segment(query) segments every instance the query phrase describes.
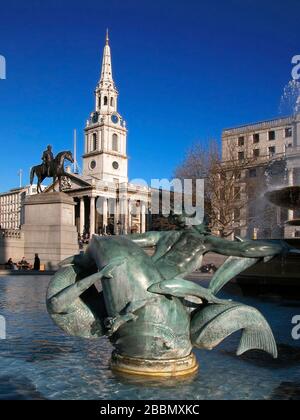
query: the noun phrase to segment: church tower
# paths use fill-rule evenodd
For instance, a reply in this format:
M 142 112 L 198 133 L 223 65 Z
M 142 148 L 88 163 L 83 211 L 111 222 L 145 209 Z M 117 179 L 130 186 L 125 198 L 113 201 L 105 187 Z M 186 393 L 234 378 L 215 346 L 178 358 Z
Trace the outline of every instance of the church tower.
M 107 30 L 100 80 L 95 91 L 95 110 L 91 115 L 87 123 L 85 130 L 85 150 L 83 158 L 83 176 L 87 179 L 94 179 L 117 183 L 121 183 L 128 182 L 127 134 L 126 124 L 122 117 L 118 112 L 118 92 L 114 83 L 112 74 L 111 53 L 108 32 Z

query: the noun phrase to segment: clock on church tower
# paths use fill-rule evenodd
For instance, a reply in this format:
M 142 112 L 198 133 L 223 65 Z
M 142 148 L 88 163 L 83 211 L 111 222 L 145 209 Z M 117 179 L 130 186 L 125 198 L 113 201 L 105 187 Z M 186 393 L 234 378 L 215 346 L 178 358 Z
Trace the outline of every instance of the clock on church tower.
M 119 113 L 117 108 L 118 102 L 118 93 L 112 75 L 111 52 L 107 33 L 104 50 L 100 80 L 95 91 L 95 109 L 92 113 L 87 123 L 85 130 L 85 152 L 83 158 L 83 175 L 87 180 L 92 178 L 110 182 L 128 183 L 128 177 L 127 138 L 127 131 L 125 122 Z

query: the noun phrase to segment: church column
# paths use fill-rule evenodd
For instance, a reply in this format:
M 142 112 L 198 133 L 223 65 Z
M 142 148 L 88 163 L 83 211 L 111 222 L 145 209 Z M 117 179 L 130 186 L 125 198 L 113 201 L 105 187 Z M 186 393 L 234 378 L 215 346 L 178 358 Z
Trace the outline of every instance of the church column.
M 127 198 L 122 198 L 120 202 L 120 206 L 121 220 L 122 229 L 120 233 L 126 235 L 128 232 L 128 202 Z
M 131 234 L 132 220 L 132 214 L 131 216 L 132 208 L 132 203 L 130 198 L 128 201 L 127 208 L 128 206 L 128 233 Z
M 85 204 L 84 199 L 82 196 L 80 199 L 80 224 L 79 231 L 80 235 L 83 235 L 84 231 L 85 223 Z
M 95 235 L 95 197 L 91 197 L 90 200 L 90 236 L 91 238 L 94 233 Z
M 119 219 L 119 205 L 118 200 L 116 197 L 114 200 L 114 231 L 115 235 L 118 234 L 119 234 L 119 223 L 118 225 Z
M 140 227 L 141 233 L 145 233 L 146 231 L 146 204 L 145 202 L 141 202 L 140 217 Z
M 103 218 L 103 231 L 105 234 L 107 230 L 108 220 L 108 201 L 106 197 L 103 197 L 103 206 L 102 210 Z

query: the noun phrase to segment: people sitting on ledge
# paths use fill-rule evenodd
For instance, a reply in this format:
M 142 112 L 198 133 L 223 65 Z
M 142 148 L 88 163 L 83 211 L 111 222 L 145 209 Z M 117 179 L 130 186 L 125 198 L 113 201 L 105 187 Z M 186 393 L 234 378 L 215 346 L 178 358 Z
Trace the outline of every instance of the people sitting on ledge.
M 16 265 L 13 261 L 12 258 L 9 258 L 9 259 L 5 265 L 5 268 L 9 270 L 16 270 L 17 268 L 16 269 Z
M 21 261 L 17 264 L 18 269 L 21 270 L 30 270 L 31 268 L 31 266 L 26 260 L 24 256 Z

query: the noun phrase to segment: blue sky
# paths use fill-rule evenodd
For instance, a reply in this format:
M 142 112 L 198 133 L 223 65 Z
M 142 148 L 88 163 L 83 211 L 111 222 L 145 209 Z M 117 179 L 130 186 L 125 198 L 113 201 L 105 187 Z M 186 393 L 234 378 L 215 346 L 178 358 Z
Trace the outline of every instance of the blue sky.
M 78 129 L 80 156 L 82 152 L 84 124 L 94 106 L 93 92 L 99 77 L 106 27 L 110 28 L 114 78 L 120 93 L 118 110 L 126 118 L 129 130 L 128 145 L 130 178 L 160 178 L 172 176 L 174 169 L 183 159 L 186 149 L 197 141 L 206 142 L 210 138 L 220 139 L 222 128 L 277 117 L 280 99 L 284 86 L 291 78 L 291 58 L 300 52 L 300 0 L 209 0 L 109 0 L 62 1 L 54 0 L 3 0 L 0 11 L 0 54 L 7 58 L 7 80 L 0 80 L 0 138 L 1 144 L 0 163 L 1 167 L 0 192 L 18 185 L 18 168 L 24 169 L 26 182 L 30 166 L 40 163 L 41 154 L 48 143 L 52 143 L 56 152 L 72 148 L 73 128 Z

